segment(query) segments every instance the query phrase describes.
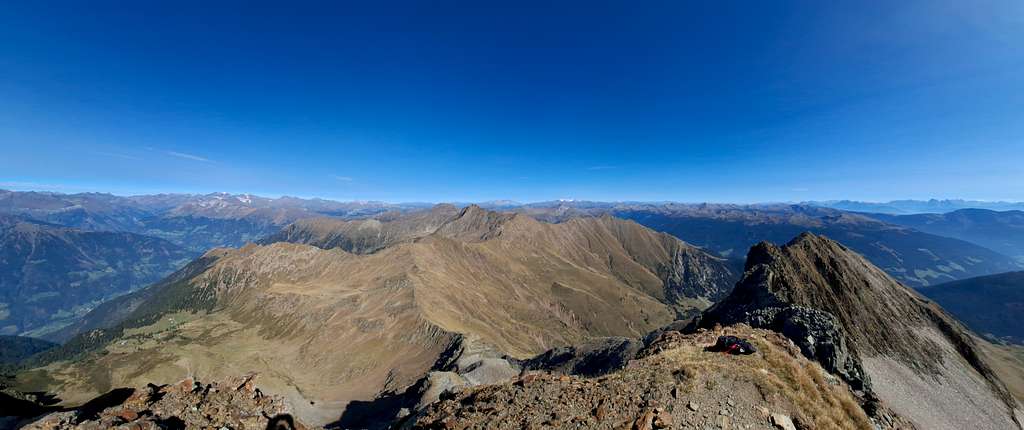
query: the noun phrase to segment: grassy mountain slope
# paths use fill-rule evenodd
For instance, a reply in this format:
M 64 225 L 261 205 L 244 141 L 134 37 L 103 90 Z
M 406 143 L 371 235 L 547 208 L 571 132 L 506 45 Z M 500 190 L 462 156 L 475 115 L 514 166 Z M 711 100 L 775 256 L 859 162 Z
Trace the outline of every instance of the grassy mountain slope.
M 218 379 L 252 371 L 260 372 L 267 390 L 287 397 L 303 418 L 319 423 L 335 420 L 350 400 L 369 400 L 382 390 L 398 390 L 417 380 L 460 335 L 471 336 L 509 355 L 524 357 L 595 336 L 640 335 L 727 294 L 736 276 L 726 263 L 665 234 L 657 233 L 631 222 L 605 217 L 549 225 L 522 215 L 501 214 L 471 207 L 453 214 L 431 234 L 393 243 L 372 253 L 354 254 L 337 247 L 324 249 L 304 244 L 279 242 L 209 252 L 196 271 L 122 299 L 135 309 L 115 328 L 89 331 L 71 340 L 70 345 L 100 346 L 104 354 L 88 354 L 74 362 L 57 362 L 21 375 L 20 382 L 25 388 L 47 388 L 61 393 L 70 401 L 86 399 L 107 387 L 179 380 L 190 373 Z

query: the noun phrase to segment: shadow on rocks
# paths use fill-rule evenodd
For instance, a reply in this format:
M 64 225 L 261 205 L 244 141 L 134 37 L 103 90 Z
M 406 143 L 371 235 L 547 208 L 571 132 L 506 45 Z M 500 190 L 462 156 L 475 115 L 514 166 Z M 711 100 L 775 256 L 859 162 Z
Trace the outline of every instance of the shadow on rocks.
M 123 404 L 135 391 L 133 388 L 117 388 L 91 400 L 77 408 L 78 412 L 78 423 L 91 420 L 95 420 L 99 418 L 99 414 L 105 409 Z
M 416 391 L 414 389 L 401 393 L 386 393 L 370 401 L 353 401 L 348 404 L 339 420 L 327 425 L 327 429 L 352 429 L 383 430 L 388 428 L 399 418 L 400 412 L 403 408 L 409 408 L 416 403 L 409 393 Z
M 266 430 L 295 430 L 296 428 L 294 419 L 291 415 L 287 414 L 279 414 L 269 419 Z

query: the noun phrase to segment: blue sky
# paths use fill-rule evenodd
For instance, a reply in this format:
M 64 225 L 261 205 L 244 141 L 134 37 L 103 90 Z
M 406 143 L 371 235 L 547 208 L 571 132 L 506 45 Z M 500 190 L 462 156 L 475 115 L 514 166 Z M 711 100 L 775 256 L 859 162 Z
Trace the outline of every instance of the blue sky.
M 746 202 L 833 199 L 955 198 L 1024 200 L 1024 2 L 1007 0 L 893 2 L 551 2 L 557 5 L 527 2 L 287 2 L 287 6 L 235 2 L 83 2 L 4 5 L 0 15 L 0 188 L 128 193 L 220 191 L 394 201 L 450 201 L 580 199 Z

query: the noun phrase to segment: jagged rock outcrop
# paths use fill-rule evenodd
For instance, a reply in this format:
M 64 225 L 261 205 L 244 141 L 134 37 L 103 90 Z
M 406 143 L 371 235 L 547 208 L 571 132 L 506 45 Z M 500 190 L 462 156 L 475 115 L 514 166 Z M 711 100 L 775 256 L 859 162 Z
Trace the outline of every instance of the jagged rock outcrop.
M 861 391 L 869 411 L 877 407 L 877 399 L 921 428 L 959 428 L 1018 429 L 1019 406 L 980 355 L 977 340 L 970 332 L 938 306 L 897 282 L 857 254 L 830 239 L 805 233 L 781 248 L 765 242 L 757 245 L 749 251 L 744 277 L 729 296 L 703 313 L 689 329 L 741 323 L 782 333 L 798 345 L 805 356 L 814 359 Z
M 553 373 L 577 375 L 591 377 L 604 375 L 623 368 L 644 346 L 643 342 L 637 339 L 622 337 L 611 337 L 590 340 L 581 344 L 555 348 L 530 359 L 518 362 L 524 370 L 542 370 Z
M 808 360 L 784 337 L 774 332 L 741 325 L 691 334 L 665 331 L 639 352 L 638 357 L 620 369 L 597 376 L 587 377 L 570 373 L 529 370 L 508 382 L 447 392 L 436 402 L 399 420 L 397 427 L 403 429 L 477 428 L 500 429 L 551 428 L 558 429 L 579 429 L 752 428 L 763 429 L 782 428 L 783 422 L 800 429 L 892 429 L 909 428 L 904 420 L 874 426 L 844 384 L 830 376 L 818 365 Z M 728 355 L 707 350 L 719 335 L 743 336 L 757 345 L 758 353 L 746 356 Z M 563 351 L 548 353 L 548 357 L 562 355 Z
M 39 417 L 27 419 L 21 423 L 26 430 L 157 429 L 196 429 L 203 428 L 249 430 L 305 430 L 309 428 L 293 417 L 291 410 L 281 397 L 264 394 L 255 384 L 253 375 L 221 382 L 201 383 L 189 378 L 172 385 L 159 386 L 151 384 L 144 387 L 115 389 L 76 408 Z

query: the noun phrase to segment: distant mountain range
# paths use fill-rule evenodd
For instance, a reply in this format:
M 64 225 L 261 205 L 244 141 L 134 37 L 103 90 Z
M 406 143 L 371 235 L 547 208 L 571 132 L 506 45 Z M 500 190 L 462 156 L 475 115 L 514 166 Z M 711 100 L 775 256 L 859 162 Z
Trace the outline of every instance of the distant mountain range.
M 883 213 L 893 215 L 928 213 L 945 213 L 965 209 L 984 209 L 997 211 L 1018 210 L 1024 210 L 1024 202 L 988 201 L 949 199 L 945 200 L 929 199 L 931 200 L 897 200 L 886 202 L 867 202 L 846 200 L 812 201 L 800 203 L 807 205 L 816 206 L 855 212 Z
M 145 195 L 124 197 L 97 193 L 67 194 L 40 192 L 16 192 L 0 190 L 0 212 L 87 231 L 111 231 L 137 233 L 162 238 L 198 253 L 220 246 L 238 247 L 276 232 L 282 227 L 298 219 L 317 216 L 362 217 L 400 209 L 418 207 L 414 205 L 401 206 L 377 202 L 339 202 L 327 200 L 284 197 L 273 199 L 244 194 L 213 193 L 204 195 L 178 194 Z
M 908 286 L 926 286 L 954 280 L 1021 269 L 1024 264 L 1012 258 L 971 242 L 928 233 L 878 220 L 869 216 L 833 209 L 804 205 L 778 204 L 750 205 L 712 204 L 665 204 L 578 202 L 561 201 L 528 205 L 514 209 L 544 219 L 555 221 L 581 216 L 611 215 L 632 220 L 655 230 L 665 232 L 727 258 L 742 258 L 742 252 L 757 242 L 785 243 L 788 239 L 806 231 L 828 236 L 858 252 Z M 1024 241 L 1014 242 L 1024 247 Z
M 889 223 L 909 227 L 923 232 L 960 239 L 981 245 L 1024 262 L 1024 211 L 1017 210 L 1005 211 L 995 211 L 983 209 L 963 209 L 943 214 L 892 215 L 882 214 L 865 214 L 868 216 Z
M 209 249 L 220 247 L 238 247 L 278 232 L 281 228 L 298 219 L 323 216 L 360 217 L 396 210 L 398 206 L 375 202 L 357 202 L 345 203 L 316 199 L 281 198 L 271 199 L 248 195 L 210 194 L 204 195 L 170 194 L 125 197 L 96 193 L 68 194 L 37 192 L 16 192 L 0 190 L 0 334 L 23 334 L 47 336 L 70 324 L 104 300 L 139 289 L 162 278 Z
M 1 333 L 44 335 L 71 323 L 105 298 L 133 291 L 182 266 L 190 258 L 217 247 L 239 247 L 249 242 L 294 241 L 364 253 L 383 248 L 409 237 L 427 234 L 445 218 L 422 203 L 343 202 L 287 197 L 272 199 L 246 194 L 167 194 L 124 197 L 97 193 L 70 194 L 0 191 L 0 214 L 43 230 L 62 230 L 64 236 L 77 239 L 120 238 L 112 248 L 124 248 L 102 258 L 82 256 L 82 249 L 101 250 L 81 246 L 74 241 L 48 241 L 52 254 L 78 255 L 82 262 L 50 258 L 46 264 L 33 263 L 21 256 L 5 262 L 4 307 L 0 312 L 8 320 L 0 325 Z M 482 204 L 484 208 L 521 213 L 546 221 L 563 222 L 574 217 L 612 216 L 631 219 L 657 231 L 666 232 L 740 265 L 743 251 L 761 240 L 781 243 L 805 230 L 830 236 L 862 254 L 905 284 L 917 287 L 1024 268 L 1024 240 L 1020 212 L 962 210 L 940 215 L 910 215 L 862 214 L 810 205 L 769 204 L 751 205 L 608 202 L 561 200 L 524 204 L 512 201 L 495 201 Z M 106 289 L 86 294 L 82 288 L 60 296 L 62 303 L 38 302 L 80 282 L 67 277 L 86 274 L 96 281 L 113 275 L 127 280 L 104 284 Z M 143 255 L 143 250 L 125 247 L 136 246 L 164 249 L 171 257 L 143 267 L 132 255 Z M 15 302 L 24 313 L 29 303 L 38 303 L 29 320 L 13 323 Z M 971 204 L 963 201 L 922 202 L 931 207 Z M 33 289 L 39 289 L 32 297 L 13 298 Z M 447 204 L 445 212 L 457 211 L 457 207 Z M 36 282 L 30 289 L 22 282 Z M 27 266 L 33 275 L 25 277 Z

